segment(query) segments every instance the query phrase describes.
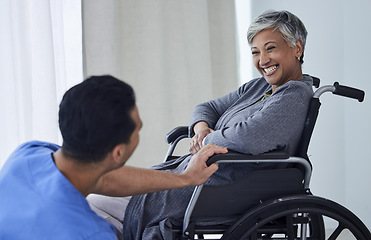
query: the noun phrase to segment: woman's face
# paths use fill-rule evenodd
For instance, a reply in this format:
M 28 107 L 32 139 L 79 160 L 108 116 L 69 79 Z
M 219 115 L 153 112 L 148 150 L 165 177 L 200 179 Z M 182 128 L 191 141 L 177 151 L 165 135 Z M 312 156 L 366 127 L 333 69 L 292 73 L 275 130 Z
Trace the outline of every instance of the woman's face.
M 298 59 L 302 54 L 302 41 L 298 39 L 296 47 L 291 47 L 284 39 L 278 30 L 274 31 L 271 29 L 266 29 L 257 34 L 253 39 L 251 45 L 251 49 L 253 57 L 253 62 L 256 68 L 271 86 L 273 91 L 280 86 L 291 80 L 298 80 L 303 77 L 300 63 Z

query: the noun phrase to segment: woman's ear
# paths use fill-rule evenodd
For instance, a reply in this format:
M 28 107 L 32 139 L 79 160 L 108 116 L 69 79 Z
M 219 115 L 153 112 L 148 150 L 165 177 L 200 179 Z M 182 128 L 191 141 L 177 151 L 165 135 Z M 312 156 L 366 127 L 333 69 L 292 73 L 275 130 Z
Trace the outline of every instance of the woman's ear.
M 296 58 L 300 58 L 303 54 L 303 41 L 300 39 L 298 39 L 296 43 L 296 47 L 295 48 L 296 50 L 295 55 L 296 53 Z

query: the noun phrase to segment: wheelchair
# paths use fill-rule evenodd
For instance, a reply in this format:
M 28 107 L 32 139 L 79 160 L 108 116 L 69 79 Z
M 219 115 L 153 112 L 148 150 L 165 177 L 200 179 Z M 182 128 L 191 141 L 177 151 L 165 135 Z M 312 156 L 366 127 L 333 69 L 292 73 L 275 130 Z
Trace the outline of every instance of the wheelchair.
M 266 239 L 285 239 L 290 240 L 299 239 L 318 240 L 349 239 L 348 237 L 344 238 L 344 232 L 352 237 L 351 239 L 370 240 L 371 234 L 369 230 L 361 220 L 349 210 L 334 201 L 313 195 L 310 190 L 309 185 L 312 171 L 312 167 L 307 154 L 309 144 L 321 104 L 319 99 L 322 94 L 329 92 L 340 96 L 357 99 L 361 103 L 364 98 L 364 91 L 341 85 L 337 81 L 333 85 L 319 86 L 320 80 L 314 77 L 313 85 L 317 88 L 311 100 L 301 138 L 300 144 L 295 155 L 291 157 L 285 150 L 277 150 L 258 155 L 251 155 L 234 152 L 212 156 L 207 163 L 209 165 L 215 162 L 219 164 L 228 163 L 242 163 L 246 164 L 257 163 L 275 163 L 284 164 L 283 168 L 254 171 L 233 183 L 221 186 L 211 186 L 205 185 L 197 186 L 194 191 L 185 213 L 182 226 L 172 229 L 173 239 L 204 239 L 207 235 L 219 239 L 247 239 L 251 240 Z M 170 145 L 164 161 L 167 161 L 174 158 L 174 150 L 179 141 L 188 137 L 188 126 L 183 126 L 175 128 L 167 134 L 166 141 Z M 230 217 L 237 220 L 233 223 L 220 225 L 210 225 L 199 219 L 215 218 Z M 328 232 L 328 223 L 334 231 Z

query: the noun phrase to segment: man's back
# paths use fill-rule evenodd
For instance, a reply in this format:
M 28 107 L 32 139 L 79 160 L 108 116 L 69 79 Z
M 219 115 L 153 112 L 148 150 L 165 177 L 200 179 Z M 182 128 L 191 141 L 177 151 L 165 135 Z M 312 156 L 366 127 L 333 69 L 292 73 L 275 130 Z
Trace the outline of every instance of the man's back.
M 85 198 L 64 176 L 58 169 L 53 162 L 52 153 L 59 149 L 59 146 L 47 143 L 33 141 L 25 144 L 21 146 L 11 155 L 6 163 L 0 171 L 0 239 L 116 239 L 113 228 L 103 219 L 96 215 L 90 208 Z

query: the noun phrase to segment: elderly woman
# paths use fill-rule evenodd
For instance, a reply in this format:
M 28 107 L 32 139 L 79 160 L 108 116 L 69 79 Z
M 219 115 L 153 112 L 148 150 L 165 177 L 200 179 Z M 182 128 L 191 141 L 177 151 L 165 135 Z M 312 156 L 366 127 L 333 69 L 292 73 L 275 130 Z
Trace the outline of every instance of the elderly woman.
M 258 154 L 279 148 L 286 147 L 291 154 L 295 151 L 303 128 L 309 102 L 312 95 L 312 78 L 303 75 L 301 66 L 303 62 L 303 56 L 307 33 L 304 25 L 295 15 L 286 11 L 269 11 L 259 16 L 251 25 L 248 30 L 247 36 L 255 66 L 263 77 L 254 79 L 245 84 L 235 91 L 215 100 L 198 105 L 193 113 L 189 130 L 192 137 L 190 149 L 191 154 L 196 153 L 204 145 L 211 143 L 222 146 L 235 151 L 252 154 Z M 181 221 L 188 203 L 193 191 L 193 187 L 159 192 L 132 197 L 127 207 L 123 225 L 123 235 L 125 240 L 132 239 L 167 239 L 166 225 Z M 235 180 L 256 169 L 267 168 L 275 168 L 272 164 L 256 165 L 222 164 L 219 169 L 205 184 L 224 184 Z M 160 170 L 182 171 L 187 165 L 191 155 L 187 155 L 178 159 L 153 167 Z M 225 219 L 221 222 L 228 222 L 230 219 Z
M 242 86 L 238 90 L 218 99 L 197 106 L 192 117 L 190 132 L 193 136 L 190 149 L 191 153 L 196 153 L 204 144 L 211 143 L 244 153 L 259 154 L 276 148 L 280 145 L 288 145 L 291 153 L 295 150 L 303 125 L 309 99 L 312 94 L 312 79 L 308 76 L 303 76 L 301 66 L 303 62 L 303 55 L 307 32 L 302 22 L 294 15 L 286 11 L 280 12 L 267 12 L 257 18 L 251 25 L 248 31 L 247 36 L 253 58 L 253 63 L 263 78 L 255 79 Z

